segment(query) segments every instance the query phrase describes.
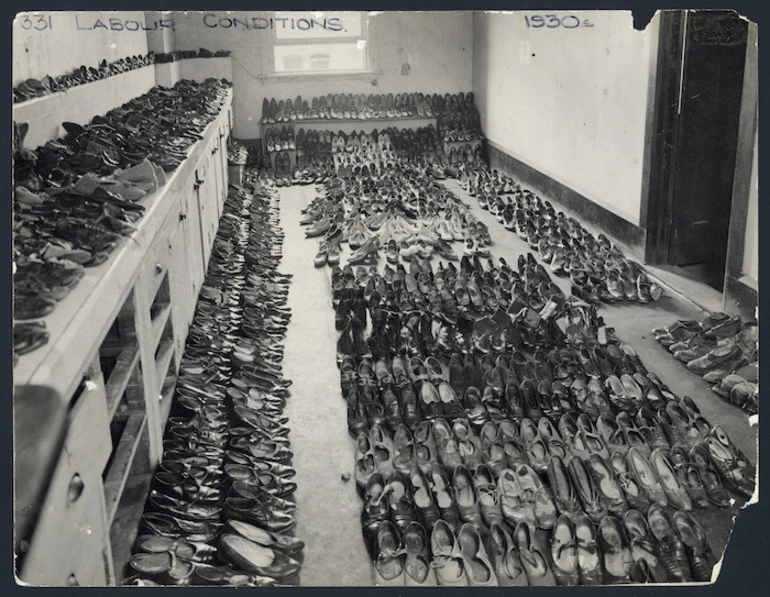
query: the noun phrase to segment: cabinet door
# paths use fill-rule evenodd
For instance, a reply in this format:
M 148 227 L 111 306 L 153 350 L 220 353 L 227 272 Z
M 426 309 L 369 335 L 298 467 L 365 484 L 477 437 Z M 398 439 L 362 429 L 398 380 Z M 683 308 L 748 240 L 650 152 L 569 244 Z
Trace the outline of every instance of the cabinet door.
M 212 199 L 217 215 L 216 220 L 217 226 L 222 214 L 223 198 L 225 192 L 220 158 L 221 148 L 221 139 L 217 138 L 216 143 L 216 147 L 217 151 L 211 156 L 211 170 L 215 184 L 212 194 Z
M 220 134 L 219 166 L 221 170 L 223 185 L 222 184 L 223 195 L 220 199 L 223 204 L 226 199 L 229 185 L 228 176 L 228 163 L 227 146 L 229 135 L 229 131 L 227 125 L 223 123 Z
M 202 252 L 204 267 L 204 272 L 207 268 L 213 242 L 213 235 L 211 234 L 212 220 L 214 220 L 214 214 L 215 208 L 211 205 L 210 196 L 210 189 L 214 183 L 210 180 L 208 164 L 209 164 L 208 156 L 200 161 L 196 170 L 196 195 L 199 214 L 200 235 L 202 244 Z
M 193 305 L 196 301 L 204 278 L 203 243 L 201 237 L 201 217 L 198 205 L 198 192 L 193 192 L 182 200 L 184 220 L 183 226 L 185 241 L 185 253 L 187 261 L 187 268 Z
M 170 299 L 174 332 L 177 354 L 181 355 L 183 351 L 186 335 L 193 316 L 195 305 L 195 296 L 192 291 L 190 276 L 188 272 L 188 258 L 186 250 L 185 225 L 184 221 L 179 221 L 177 226 L 172 231 L 167 240 L 169 269 L 168 267 Z

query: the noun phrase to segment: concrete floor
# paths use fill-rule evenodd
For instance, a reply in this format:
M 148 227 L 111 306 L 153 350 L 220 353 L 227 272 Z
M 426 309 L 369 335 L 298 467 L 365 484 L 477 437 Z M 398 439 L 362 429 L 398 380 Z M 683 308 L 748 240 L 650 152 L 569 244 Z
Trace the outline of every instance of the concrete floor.
M 361 501 L 356 494 L 354 480 L 342 481 L 341 474 L 353 472 L 354 444 L 347 431 L 346 405 L 341 396 L 336 358 L 336 340 L 330 296 L 329 268 L 317 269 L 312 265 L 319 241 L 305 239 L 303 228 L 299 226 L 300 210 L 315 197 L 313 186 L 280 189 L 282 225 L 286 234 L 281 272 L 295 274 L 288 299 L 293 315 L 286 339 L 284 372 L 287 378 L 294 380 L 286 413 L 290 420 L 298 503 L 296 534 L 307 542 L 301 579 L 303 586 L 357 586 L 373 584 L 372 568 L 365 551 L 360 526 Z M 651 330 L 679 319 L 702 318 L 705 312 L 694 303 L 675 293 L 668 292 L 658 303 L 601 306 L 600 313 L 621 340 L 633 345 L 648 369 L 655 372 L 678 396 L 691 396 L 707 420 L 722 427 L 754 465 L 757 460 L 757 428 L 750 426 L 747 414 L 720 399 L 701 378 L 688 370 L 655 341 Z M 513 233 L 506 230 L 452 179 L 444 183 L 469 204 L 478 218 L 488 226 L 494 243 L 491 249 L 493 258 L 503 257 L 515 264 L 517 255 L 529 252 L 529 247 Z M 694 512 L 706 531 L 715 552 L 719 557 L 727 544 L 737 509 L 711 508 Z M 569 294 L 569 278 L 551 277 Z

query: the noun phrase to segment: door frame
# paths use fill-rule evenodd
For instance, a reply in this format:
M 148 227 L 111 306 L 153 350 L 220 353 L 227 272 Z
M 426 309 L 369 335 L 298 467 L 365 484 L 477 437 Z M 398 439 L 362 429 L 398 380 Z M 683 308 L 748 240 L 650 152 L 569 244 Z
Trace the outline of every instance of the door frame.
M 642 193 L 641 210 L 641 221 L 646 222 L 645 263 L 656 265 L 668 263 L 668 254 L 671 238 L 671 225 L 673 193 L 673 165 L 675 164 L 679 122 L 678 105 L 682 76 L 687 12 L 683 10 L 665 10 L 660 13 L 656 76 L 653 97 L 653 108 L 647 127 L 648 161 L 644 170 L 644 182 L 648 188 Z
M 679 103 L 685 57 L 685 43 L 688 16 L 691 10 L 662 10 L 660 14 L 657 57 L 654 88 L 651 92 L 652 108 L 648 113 L 645 161 L 643 172 L 643 190 L 641 200 L 641 221 L 645 228 L 645 262 L 654 265 L 668 265 L 672 228 L 675 177 L 673 169 L 676 163 L 677 141 L 679 134 Z M 733 193 L 728 238 L 726 276 L 736 267 L 737 254 L 743 247 L 748 196 L 748 188 L 756 127 L 757 93 L 756 46 L 756 24 L 749 23 L 743 93 L 741 100 L 739 134 L 734 172 Z M 750 68 L 752 51 L 754 55 L 754 68 Z

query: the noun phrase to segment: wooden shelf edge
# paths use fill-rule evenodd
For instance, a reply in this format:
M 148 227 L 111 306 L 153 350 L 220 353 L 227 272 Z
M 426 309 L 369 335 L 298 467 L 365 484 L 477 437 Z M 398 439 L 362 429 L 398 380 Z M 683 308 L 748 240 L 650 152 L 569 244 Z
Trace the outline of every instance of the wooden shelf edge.
M 109 378 L 105 384 L 105 388 L 108 414 L 108 420 L 112 420 L 120 403 L 120 399 L 127 387 L 139 359 L 139 344 L 136 340 L 135 343 L 125 348 L 118 357 L 118 361 Z
M 165 346 L 164 345 L 156 361 L 156 378 L 160 381 L 159 386 L 157 389 L 156 396 L 162 395 L 163 386 L 165 385 L 166 373 L 173 357 L 175 350 L 175 344 L 172 337 Z
M 53 313 L 45 318 L 51 337 L 47 345 L 20 358 L 13 371 L 15 385 L 49 385 L 58 391 L 65 402 L 69 399 L 85 362 L 82 346 L 98 346 L 103 339 L 123 299 L 130 291 L 150 248 L 167 216 L 176 205 L 181 192 L 179 186 L 192 176 L 199 158 L 210 145 L 220 125 L 227 121 L 232 102 L 232 89 L 229 89 L 220 114 L 209 124 L 201 135 L 205 138 L 189 148 L 187 160 L 171 174 L 163 188 L 139 201 L 148 208 L 133 236 L 134 242 L 125 241 L 104 264 L 88 270 L 85 277 L 61 303 Z M 111 297 L 117 297 L 114 305 Z
M 114 570 L 114 582 L 120 586 L 124 581 L 127 565 L 131 557 L 131 551 L 137 535 L 140 521 L 144 512 L 144 504 L 149 493 L 153 475 L 149 472 L 148 474 L 129 475 L 121 497 L 128 495 L 123 504 L 119 507 L 113 520 L 109 526 L 110 543 L 112 547 L 112 562 Z
M 172 308 L 170 302 L 169 304 L 164 305 L 160 313 L 151 320 L 151 339 L 150 346 L 153 352 L 157 349 L 171 312 Z
M 115 457 L 104 480 L 104 486 L 106 510 L 108 524 L 112 524 L 135 456 L 147 421 L 145 412 L 131 414 L 117 446 Z
M 168 268 L 163 268 L 162 272 L 154 275 L 152 280 L 149 285 L 149 297 L 151 298 L 151 302 L 154 301 L 163 283 L 163 281 L 168 275 Z
M 164 430 L 168 419 L 172 404 L 173 398 L 177 383 L 177 377 L 175 376 L 172 378 L 165 378 L 163 386 L 161 389 L 161 397 L 159 409 L 160 428 Z
M 298 119 L 293 121 L 276 123 L 260 123 L 260 126 L 266 128 L 288 126 L 294 126 L 296 131 L 303 123 L 312 124 L 318 124 L 363 123 L 390 122 L 426 120 L 436 120 L 437 116 L 418 116 L 396 117 L 370 118 L 360 119 L 356 118 L 344 119 L 336 119 L 332 118 L 324 119 Z

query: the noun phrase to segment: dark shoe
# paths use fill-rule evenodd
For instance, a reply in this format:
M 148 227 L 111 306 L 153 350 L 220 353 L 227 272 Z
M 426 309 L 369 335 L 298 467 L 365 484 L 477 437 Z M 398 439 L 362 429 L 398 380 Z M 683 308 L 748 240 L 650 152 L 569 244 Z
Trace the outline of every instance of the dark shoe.
M 248 572 L 281 580 L 294 575 L 299 572 L 301 566 L 298 562 L 283 553 L 250 541 L 238 535 L 230 534 L 223 534 L 219 542 L 221 555 L 237 568 Z

